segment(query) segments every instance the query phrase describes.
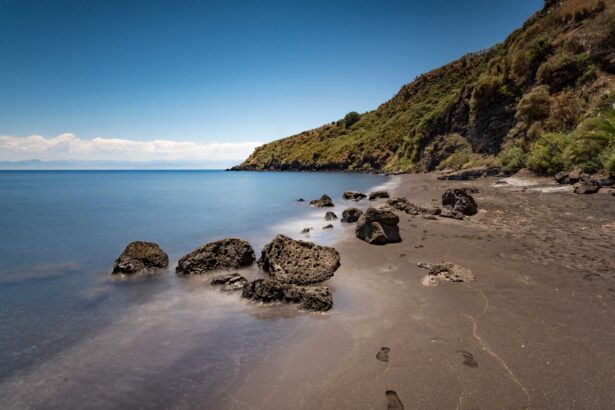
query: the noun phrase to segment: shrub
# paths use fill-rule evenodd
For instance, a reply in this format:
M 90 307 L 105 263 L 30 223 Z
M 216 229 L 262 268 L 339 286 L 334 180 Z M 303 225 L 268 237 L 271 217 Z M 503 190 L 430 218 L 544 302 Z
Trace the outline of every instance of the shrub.
M 613 145 L 608 148 L 601 153 L 600 160 L 602 165 L 602 169 L 606 172 L 611 176 L 615 177 L 615 145 Z
M 477 110 L 486 107 L 495 102 L 508 95 L 508 92 L 504 82 L 503 76 L 488 75 L 484 75 L 479 78 L 475 84 L 470 103 L 472 109 Z
M 542 135 L 536 142 L 531 145 L 530 150 L 527 156 L 526 164 L 531 170 L 539 173 L 554 174 L 565 168 L 563 154 L 571 139 L 569 135 L 558 133 L 548 133 Z
M 551 105 L 551 98 L 547 86 L 540 86 L 533 89 L 522 97 L 517 106 L 516 118 L 527 123 L 528 126 L 537 121 L 541 121 L 545 119 L 549 116 Z
M 359 121 L 360 117 L 360 114 L 354 111 L 353 111 L 349 113 L 344 117 L 344 123 L 346 128 L 350 127 L 354 124 Z
M 573 141 L 566 151 L 565 156 L 566 163 L 570 166 L 576 166 L 580 167 L 587 172 L 594 172 L 604 169 L 609 172 L 612 172 L 613 160 L 613 153 L 615 150 L 615 108 L 611 107 L 602 112 L 597 116 L 586 120 L 581 124 L 575 132 Z
M 540 82 L 550 86 L 551 91 L 558 92 L 571 85 L 574 85 L 580 77 L 582 77 L 591 66 L 588 53 L 582 53 L 574 55 L 560 53 L 553 56 L 540 66 L 537 72 L 537 77 Z
M 548 120 L 544 123 L 547 129 L 560 131 L 569 131 L 573 129 L 577 126 L 579 114 L 578 99 L 572 91 L 564 92 L 552 97 L 551 102 L 551 107 Z
M 500 152 L 499 159 L 502 165 L 503 170 L 510 173 L 513 173 L 519 170 L 525 166 L 525 154 L 521 148 L 517 146 L 509 146 Z
M 605 4 L 604 0 L 566 0 L 557 11 L 557 15 L 564 21 L 571 20 L 579 21 L 593 14 L 601 11 L 605 8 Z

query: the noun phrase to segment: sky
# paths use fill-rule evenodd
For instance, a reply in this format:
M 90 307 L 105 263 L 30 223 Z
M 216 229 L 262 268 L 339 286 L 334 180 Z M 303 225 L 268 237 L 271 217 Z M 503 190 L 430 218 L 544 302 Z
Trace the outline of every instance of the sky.
M 350 111 L 370 111 L 393 96 L 403 84 L 466 53 L 486 48 L 501 41 L 543 5 L 543 0 L 494 0 L 266 1 L 196 1 L 0 0 L 0 161 L 38 160 L 207 161 L 239 162 L 261 144 L 337 120 Z

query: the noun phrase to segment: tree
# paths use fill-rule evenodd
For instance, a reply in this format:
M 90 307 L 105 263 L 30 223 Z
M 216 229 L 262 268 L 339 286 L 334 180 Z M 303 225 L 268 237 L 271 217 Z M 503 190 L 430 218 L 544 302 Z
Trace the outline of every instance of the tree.
M 349 113 L 344 117 L 345 127 L 348 128 L 360 120 L 360 114 L 354 111 Z

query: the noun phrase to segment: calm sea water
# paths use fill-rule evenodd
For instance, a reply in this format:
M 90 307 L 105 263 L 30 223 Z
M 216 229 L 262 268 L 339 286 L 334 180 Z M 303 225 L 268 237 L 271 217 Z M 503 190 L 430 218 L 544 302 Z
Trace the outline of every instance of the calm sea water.
M 228 296 L 209 287 L 207 278 L 180 279 L 171 271 L 148 278 L 116 279 L 108 275 L 114 260 L 132 240 L 156 241 L 169 255 L 171 263 L 202 243 L 234 235 L 249 240 L 257 251 L 278 232 L 323 243 L 332 242 L 342 229 L 338 224 L 334 231 L 322 231 L 324 211 L 296 202 L 296 198 L 315 199 L 326 193 L 339 203 L 344 190 L 368 191 L 388 182 L 387 177 L 336 173 L 255 173 L 207 171 L 0 171 L 0 400 L 5 408 L 74 408 L 85 402 L 89 408 L 136 406 L 141 408 L 194 407 L 194 400 L 215 407 L 229 397 L 223 385 L 237 377 L 238 369 L 251 360 L 258 360 L 260 346 L 283 334 L 291 320 L 294 327 L 313 317 L 286 306 L 275 310 L 243 304 L 237 295 Z M 315 228 L 309 239 L 299 233 L 307 225 Z M 250 278 L 259 276 L 254 266 L 243 272 Z

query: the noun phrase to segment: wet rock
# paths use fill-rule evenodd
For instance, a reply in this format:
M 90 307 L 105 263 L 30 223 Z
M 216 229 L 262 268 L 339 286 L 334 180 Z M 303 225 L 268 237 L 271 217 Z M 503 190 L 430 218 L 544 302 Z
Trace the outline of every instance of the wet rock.
M 305 285 L 320 282 L 331 278 L 340 265 L 340 259 L 339 254 L 334 248 L 317 245 L 311 242 L 294 240 L 283 235 L 278 235 L 263 248 L 261 257 L 259 258 L 258 263 L 262 270 L 267 273 L 273 278 L 283 283 Z
M 436 286 L 438 281 L 457 282 L 467 282 L 476 280 L 474 274 L 468 269 L 459 265 L 449 262 L 441 262 L 436 264 L 432 264 L 424 262 L 420 262 L 416 264 L 419 268 L 426 269 L 429 271 L 427 276 L 422 279 L 422 284 L 426 286 Z
M 331 211 L 327 211 L 325 215 L 325 220 L 329 221 L 331 220 L 335 220 L 337 219 L 337 215 L 333 212 Z
M 243 289 L 248 283 L 248 280 L 244 277 L 237 273 L 230 273 L 228 274 L 221 274 L 216 276 L 212 278 L 211 282 L 210 282 L 212 286 L 220 286 L 223 291 L 234 291 Z
M 246 299 L 266 303 L 297 303 L 301 309 L 313 311 L 327 311 L 331 309 L 333 304 L 332 295 L 328 287 L 303 287 L 295 285 L 283 283 L 272 279 L 258 279 L 247 284 L 242 291 L 242 297 Z
M 323 226 L 323 228 L 321 229 L 325 230 L 332 229 L 335 227 L 331 224 L 330 224 Z
M 393 198 L 388 200 L 387 203 L 389 205 L 393 208 L 406 213 L 410 215 L 438 215 L 441 213 L 441 209 L 437 207 L 424 207 L 418 206 L 410 202 L 406 198 L 400 197 L 402 198 Z
M 391 197 L 387 191 L 374 191 L 369 194 L 369 200 L 384 199 Z
M 176 268 L 176 272 L 181 275 L 198 274 L 202 274 L 212 270 L 225 269 L 233 269 L 252 264 L 255 259 L 255 254 L 253 249 L 247 241 L 236 238 L 227 238 L 222 240 L 209 243 L 203 245 L 186 255 L 180 259 Z
M 401 242 L 398 225 L 399 221 L 399 217 L 391 211 L 371 207 L 359 218 L 356 229 L 356 236 L 361 239 L 371 244 L 381 245 L 389 243 Z
M 319 199 L 310 201 L 310 206 L 315 207 L 333 207 L 334 205 L 333 201 L 332 200 L 329 196 L 325 194 Z
M 161 269 L 168 267 L 168 255 L 156 243 L 140 241 L 136 241 L 130 243 L 116 260 L 113 267 L 112 274 L 126 274 L 153 273 Z
M 353 200 L 357 201 L 366 198 L 367 196 L 363 193 L 356 191 L 348 191 L 343 193 L 343 198 L 347 200 Z
M 461 212 L 450 209 L 444 209 L 440 214 L 441 217 L 455 219 L 459 220 L 463 220 L 464 216 Z
M 592 194 L 597 193 L 600 189 L 600 185 L 594 181 L 588 180 L 586 181 L 577 183 L 574 188 L 574 192 L 578 194 Z
M 345 210 L 344 210 L 342 214 L 342 218 L 340 222 L 351 223 L 357 222 L 360 217 L 363 213 L 363 211 L 357 208 L 349 208 Z
M 310 232 L 313 228 L 309 227 L 305 227 L 307 228 L 303 228 L 301 232 L 303 234 L 309 234 Z
M 562 184 L 570 184 L 571 182 L 569 177 L 569 173 L 565 171 L 561 171 L 554 175 L 554 178 L 557 183 Z
M 304 202 L 306 201 L 302 198 L 298 198 L 297 201 L 298 202 Z
M 446 190 L 442 197 L 442 205 L 455 211 L 460 212 L 465 215 L 475 215 L 478 211 L 478 207 L 472 195 L 463 189 L 450 189 Z
M 451 172 L 436 177 L 440 180 L 472 180 L 488 176 L 497 176 L 501 174 L 501 168 L 492 166 L 493 167 L 489 167 L 483 166 L 469 169 Z

